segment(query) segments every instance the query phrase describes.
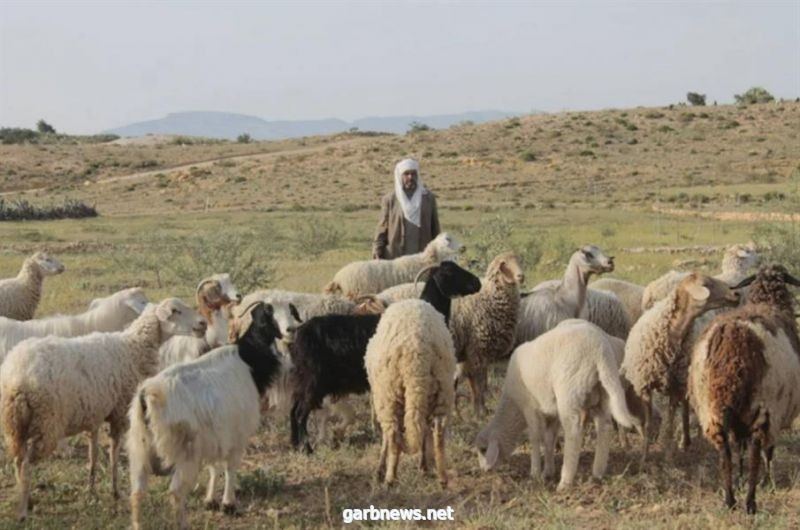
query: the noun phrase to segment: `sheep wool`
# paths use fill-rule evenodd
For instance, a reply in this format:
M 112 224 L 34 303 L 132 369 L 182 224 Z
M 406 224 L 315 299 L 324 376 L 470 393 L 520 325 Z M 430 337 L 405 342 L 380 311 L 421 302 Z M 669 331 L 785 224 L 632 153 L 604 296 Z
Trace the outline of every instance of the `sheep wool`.
M 44 278 L 49 275 L 61 274 L 65 269 L 61 263 L 44 252 L 38 252 L 25 260 L 17 276 L 13 278 L 0 280 L 0 316 L 11 319 L 24 321 L 33 318 L 40 300 Z
M 644 287 L 637 284 L 614 278 L 601 278 L 590 284 L 590 288 L 613 293 L 623 304 L 627 312 L 631 324 L 637 321 L 642 313 L 642 299 L 644 291 Z

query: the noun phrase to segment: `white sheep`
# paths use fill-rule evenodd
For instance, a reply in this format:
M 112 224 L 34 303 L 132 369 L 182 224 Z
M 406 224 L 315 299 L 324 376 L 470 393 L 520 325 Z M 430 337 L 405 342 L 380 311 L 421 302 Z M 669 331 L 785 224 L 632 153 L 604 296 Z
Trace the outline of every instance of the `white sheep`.
M 631 324 L 635 323 L 642 314 L 642 299 L 645 287 L 634 283 L 614 278 L 601 278 L 590 284 L 590 289 L 594 289 L 611 292 L 623 303 L 628 313 Z
M 33 320 L 21 321 L 0 317 L 0 363 L 15 345 L 28 338 L 51 336 L 74 337 L 88 334 L 97 331 L 102 332 L 121 331 L 141 314 L 147 304 L 147 299 L 140 288 L 130 288 L 117 292 L 110 296 L 93 300 L 90 304 L 88 311 L 75 315 L 62 315 Z
M 669 400 L 664 436 L 665 454 L 667 460 L 671 460 L 674 447 L 673 433 L 675 412 L 679 404 L 685 408 L 689 359 L 682 345 L 690 333 L 696 318 L 704 312 L 720 307 L 737 305 L 740 297 L 725 282 L 697 273 L 692 273 L 678 284 L 670 295 L 645 312 L 632 328 L 626 343 L 624 360 L 620 371 L 632 385 L 635 392 L 643 400 L 645 409 L 645 429 L 649 421 L 653 393 L 657 391 L 666 395 Z M 649 437 L 644 437 L 641 461 L 643 466 L 649 449 Z M 688 414 L 684 414 L 684 431 L 688 431 Z
M 228 316 L 230 304 L 237 303 L 242 299 L 228 274 L 215 274 L 199 282 L 196 292 L 196 299 L 198 311 L 206 320 L 207 326 L 204 337 L 176 336 L 171 338 L 163 344 L 159 350 L 160 369 L 182 362 L 195 359 L 214 348 L 228 343 Z
M 355 311 L 356 303 L 344 297 L 330 294 L 308 293 L 275 289 L 262 289 L 246 295 L 238 305 L 241 309 L 250 306 L 253 302 L 260 301 L 271 304 L 290 304 L 294 305 L 303 321 L 307 320 L 313 317 L 331 314 L 351 314 Z
M 613 257 L 608 257 L 595 245 L 585 245 L 573 253 L 567 266 L 563 279 L 557 283 L 553 282 L 544 282 L 535 287 L 531 292 L 524 295 L 521 303 L 515 343 L 517 345 L 534 339 L 545 332 L 553 328 L 560 322 L 567 319 L 579 318 L 586 302 L 587 283 L 591 275 L 613 271 L 614 267 Z
M 422 252 L 389 260 L 380 260 L 358 261 L 346 265 L 335 274 L 333 280 L 325 287 L 324 292 L 331 294 L 341 294 L 351 299 L 355 299 L 362 295 L 378 293 L 389 287 L 403 283 L 412 281 L 421 270 L 429 266 L 437 264 L 453 257 L 461 250 L 462 246 L 454 237 L 447 233 L 441 233 L 429 243 Z
M 216 465 L 222 464 L 225 474 L 225 485 L 222 504 L 226 513 L 235 513 L 236 472 L 249 440 L 259 426 L 259 400 L 286 369 L 282 364 L 282 355 L 276 350 L 275 341 L 282 337 L 272 306 L 256 301 L 247 328 L 235 344 L 218 348 L 198 359 L 171 367 L 141 383 L 131 404 L 129 415 L 131 426 L 127 441 L 130 459 L 132 523 L 134 530 L 140 529 L 141 504 L 147 487 L 148 476 L 153 472 L 153 460 L 173 467 L 170 490 L 179 528 L 188 528 L 184 506 L 186 496 L 194 485 L 202 464 L 210 466 L 210 476 L 205 501 L 207 508 L 215 508 Z
M 748 274 L 750 270 L 758 264 L 760 258 L 753 242 L 746 245 L 736 244 L 729 246 L 723 255 L 722 264 L 722 272 L 713 277 L 730 285 L 734 285 L 742 281 Z M 688 272 L 671 270 L 647 285 L 642 294 L 642 311 L 650 308 L 658 301 L 670 294 L 681 280 L 688 276 Z
M 118 498 L 117 473 L 121 437 L 127 429 L 127 409 L 138 383 L 156 372 L 158 364 L 158 347 L 171 335 L 195 333 L 199 335 L 205 331 L 205 323 L 196 312 L 178 299 L 168 299 L 155 306 L 150 306 L 123 332 L 97 333 L 75 338 L 52 337 L 28 339 L 17 345 L 8 355 L 0 370 L 0 409 L 6 446 L 15 463 L 19 498 L 18 518 L 25 519 L 28 511 L 31 465 L 51 454 L 61 438 L 84 432 L 91 433 L 90 458 L 90 489 L 94 486 L 97 450 L 97 431 L 104 422 L 109 423 L 111 442 L 111 479 L 113 496 Z
M 780 265 L 760 269 L 756 276 L 744 280 L 739 286 L 750 285 L 745 304 L 715 318 L 694 347 L 689 372 L 689 395 L 705 436 L 719 452 L 721 477 L 724 483 L 726 506 L 733 508 L 735 501 L 732 479 L 731 442 L 742 451 L 749 447 L 749 486 L 746 502 L 747 513 L 756 513 L 755 496 L 762 450 L 765 456 L 766 470 L 765 483 L 771 480 L 771 466 L 776 442 L 781 430 L 790 429 L 794 419 L 800 415 L 800 342 L 792 297 L 787 285 L 800 286 L 800 280 L 792 276 Z M 740 452 L 740 467 L 743 463 L 743 456 Z
M 530 342 L 526 342 L 515 350 L 510 359 L 500 400 L 494 418 L 477 436 L 475 444 L 479 452 L 479 464 L 483 470 L 490 470 L 512 453 L 523 431 L 527 427 L 531 450 L 531 477 L 538 479 L 542 476 L 540 448 L 543 442 L 545 448 L 544 477 L 551 477 L 555 472 L 554 451 L 559 425 L 563 428 L 565 441 L 563 461 L 558 489 L 562 490 L 573 484 L 581 448 L 582 432 L 581 417 L 587 413 L 593 417 L 597 434 L 593 471 L 595 478 L 602 478 L 606 470 L 611 440 L 611 417 L 624 427 L 641 429 L 640 422 L 629 413 L 617 366 L 617 352 L 622 346 L 622 341 L 607 334 L 594 324 L 578 319 L 569 319 Z
M 47 276 L 59 274 L 65 270 L 63 264 L 45 252 L 37 252 L 25 260 L 18 275 L 14 278 L 0 280 L 0 316 L 17 320 L 28 320 L 34 317 L 41 296 L 43 280 Z

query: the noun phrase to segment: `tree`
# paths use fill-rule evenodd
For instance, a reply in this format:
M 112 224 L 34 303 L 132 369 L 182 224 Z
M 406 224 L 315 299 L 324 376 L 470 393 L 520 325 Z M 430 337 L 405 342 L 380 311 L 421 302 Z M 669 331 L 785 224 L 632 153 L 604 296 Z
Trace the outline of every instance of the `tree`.
M 237 142 L 240 143 L 244 143 L 246 144 L 251 142 L 252 140 L 251 136 L 247 133 L 241 133 L 237 138 Z
M 686 97 L 689 103 L 694 106 L 706 106 L 706 95 L 692 92 L 688 92 Z
M 771 102 L 775 99 L 765 88 L 756 86 L 749 89 L 744 93 L 740 95 L 736 94 L 734 97 L 737 104 L 747 105 L 754 104 Z
M 39 133 L 46 134 L 55 134 L 56 132 L 53 126 L 52 126 L 42 119 L 37 122 L 37 129 Z
M 431 130 L 431 127 L 426 124 L 416 121 L 414 121 L 409 124 L 409 128 L 408 133 L 416 133 Z

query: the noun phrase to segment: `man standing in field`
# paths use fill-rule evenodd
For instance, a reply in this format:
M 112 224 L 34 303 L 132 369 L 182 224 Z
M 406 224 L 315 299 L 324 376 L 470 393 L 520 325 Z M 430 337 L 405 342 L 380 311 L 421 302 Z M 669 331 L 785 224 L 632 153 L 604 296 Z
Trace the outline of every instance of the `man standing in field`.
M 380 217 L 373 244 L 373 259 L 392 259 L 405 255 L 421 252 L 429 242 L 439 234 L 440 230 L 435 196 L 422 183 L 418 162 L 412 159 L 404 159 L 397 164 L 394 171 L 394 190 L 383 197 Z

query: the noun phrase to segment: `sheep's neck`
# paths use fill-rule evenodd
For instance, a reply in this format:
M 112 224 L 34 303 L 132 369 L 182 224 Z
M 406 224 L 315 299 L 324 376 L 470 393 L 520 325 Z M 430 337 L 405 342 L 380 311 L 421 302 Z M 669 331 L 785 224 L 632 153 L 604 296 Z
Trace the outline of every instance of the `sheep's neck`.
M 678 310 L 669 318 L 669 336 L 671 344 L 676 346 L 680 346 L 687 335 L 699 313 L 688 308 L 689 300 L 680 300 L 681 293 L 678 293 L 679 297 L 677 304 L 677 308 L 683 308 L 683 310 Z
M 586 291 L 590 272 L 581 270 L 580 266 L 570 261 L 560 286 L 559 285 L 560 296 L 564 302 L 570 305 L 574 310 L 574 317 L 578 318 L 584 306 L 586 297 Z
M 249 366 L 251 375 L 259 396 L 263 396 L 266 390 L 276 378 L 280 371 L 280 363 L 272 351 L 274 339 L 274 336 L 266 345 L 258 340 L 252 340 L 246 336 L 241 339 L 237 345 L 238 353 L 243 362 Z M 268 353 L 264 350 L 270 350 Z
M 26 261 L 20 271 L 17 278 L 24 283 L 29 290 L 37 297 L 40 295 L 43 278 L 43 274 L 37 264 L 31 261 Z
M 449 320 L 451 305 L 451 300 L 440 291 L 434 280 L 430 279 L 426 283 L 421 295 L 420 298 L 430 304 L 439 312 L 443 315 L 446 323 L 449 324 Z
M 142 375 L 149 376 L 157 372 L 158 362 L 158 350 L 162 341 L 161 324 L 153 311 L 142 315 L 124 332 L 131 343 L 138 345 L 137 351 L 143 356 L 135 360 Z

